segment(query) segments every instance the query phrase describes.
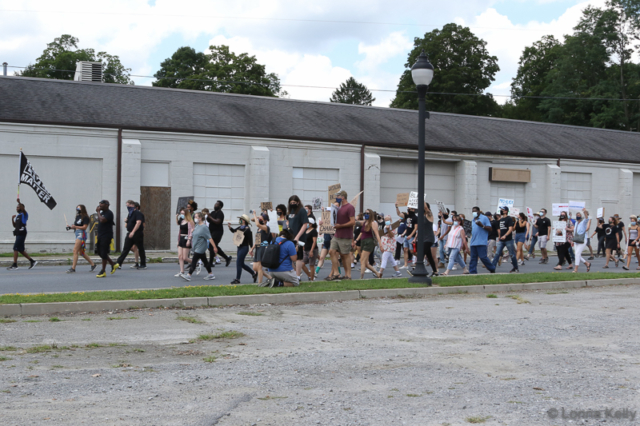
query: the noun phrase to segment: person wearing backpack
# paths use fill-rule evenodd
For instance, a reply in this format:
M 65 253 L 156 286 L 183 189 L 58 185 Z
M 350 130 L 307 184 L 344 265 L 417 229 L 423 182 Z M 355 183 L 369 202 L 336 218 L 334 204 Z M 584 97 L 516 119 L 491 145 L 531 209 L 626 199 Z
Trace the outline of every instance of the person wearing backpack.
M 273 287 L 276 281 L 282 281 L 285 287 L 292 287 L 299 286 L 299 280 L 294 267 L 297 257 L 297 251 L 296 246 L 293 241 L 294 237 L 288 230 L 283 229 L 279 234 L 275 241 L 268 245 L 263 256 L 263 264 L 267 266 L 272 277 L 273 278 L 260 286 L 268 286 Z M 270 255 L 279 250 L 277 260 L 270 258 Z

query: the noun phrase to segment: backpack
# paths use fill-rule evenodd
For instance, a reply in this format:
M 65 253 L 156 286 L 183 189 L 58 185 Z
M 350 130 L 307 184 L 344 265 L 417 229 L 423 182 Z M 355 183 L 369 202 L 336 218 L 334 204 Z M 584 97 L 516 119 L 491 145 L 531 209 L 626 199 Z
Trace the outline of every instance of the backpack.
M 280 262 L 280 246 L 287 240 L 283 240 L 279 243 L 272 242 L 266 246 L 263 253 L 261 262 L 262 266 L 271 269 L 277 269 L 282 264 L 284 260 Z

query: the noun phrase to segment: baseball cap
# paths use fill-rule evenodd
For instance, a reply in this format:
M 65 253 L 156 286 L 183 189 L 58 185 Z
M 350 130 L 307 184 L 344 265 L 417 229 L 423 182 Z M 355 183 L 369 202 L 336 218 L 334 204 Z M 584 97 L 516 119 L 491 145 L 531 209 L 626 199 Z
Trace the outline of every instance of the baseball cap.
M 504 206 L 500 208 L 501 212 L 503 210 L 507 212 L 509 212 L 509 207 L 505 206 Z
M 110 204 L 111 203 L 107 200 L 103 200 L 99 201 L 99 204 L 104 204 L 109 206 Z
M 337 197 L 347 197 L 347 192 L 344 190 L 342 190 L 338 192 L 334 195 Z
M 486 216 L 492 216 L 493 214 L 492 212 L 488 211 L 483 214 Z

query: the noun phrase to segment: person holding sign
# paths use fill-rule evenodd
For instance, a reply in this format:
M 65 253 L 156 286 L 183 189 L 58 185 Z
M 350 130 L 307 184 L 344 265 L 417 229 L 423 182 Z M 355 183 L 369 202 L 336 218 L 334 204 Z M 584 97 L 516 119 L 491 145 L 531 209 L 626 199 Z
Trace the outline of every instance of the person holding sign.
M 350 256 L 352 248 L 356 246 L 353 237 L 353 230 L 355 223 L 355 208 L 347 200 L 347 191 L 341 190 L 336 194 L 335 205 L 338 208 L 334 225 L 335 233 L 331 241 L 330 250 L 332 265 L 331 271 L 326 280 L 330 281 L 342 279 L 351 280 Z M 345 275 L 341 277 L 338 269 L 340 264 L 338 256 L 341 257 L 345 271 Z
M 618 229 L 618 223 L 615 217 L 611 216 L 608 220 L 608 224 L 601 224 L 597 226 L 605 231 L 605 249 L 606 263 L 603 269 L 609 269 L 609 260 L 614 260 L 616 267 L 618 267 L 619 261 L 612 256 L 612 252 L 615 250 L 620 250 L 620 235 Z
M 492 265 L 494 270 L 503 253 L 505 247 L 507 248 L 512 262 L 513 268 L 509 273 L 515 273 L 519 272 L 516 255 L 516 252 L 513 239 L 514 223 L 513 218 L 509 216 L 509 207 L 500 207 L 501 218 L 499 220 L 499 230 L 498 228 L 499 237 L 497 243 L 496 253 L 493 259 Z
M 627 249 L 627 255 L 626 266 L 623 266 L 623 269 L 629 270 L 631 259 L 635 249 L 635 255 L 640 263 L 640 250 L 638 246 L 640 242 L 640 238 L 639 234 L 640 226 L 638 226 L 637 216 L 631 214 L 628 236 L 629 234 L 629 243 Z M 640 265 L 636 268 L 640 271 Z
M 257 280 L 258 276 L 244 261 L 250 249 L 253 250 L 254 244 L 253 234 L 250 227 L 250 220 L 248 215 L 244 214 L 239 217 L 239 225 L 236 229 L 231 227 L 231 223 L 228 223 L 229 230 L 234 234 L 239 231 L 243 235 L 243 239 L 238 247 L 237 252 L 236 266 L 237 272 L 236 278 L 230 284 L 241 284 L 240 280 L 243 269 L 251 274 L 254 284 Z
M 582 256 L 582 251 L 587 247 L 588 232 L 590 225 L 590 220 L 588 217 L 588 212 L 583 207 L 582 212 L 578 212 L 576 215 L 575 234 L 573 238 L 573 243 L 575 254 L 575 268 L 573 272 L 576 273 L 581 261 L 585 264 L 588 273 L 590 271 L 591 263 L 585 260 Z
M 19 253 L 29 260 L 30 264 L 29 270 L 30 269 L 37 265 L 38 262 L 32 259 L 25 251 L 25 242 L 27 234 L 27 230 L 26 226 L 28 218 L 28 214 L 26 211 L 24 204 L 20 203 L 18 198 L 18 204 L 16 208 L 17 215 L 13 215 L 12 218 L 13 233 L 15 237 L 15 242 L 13 248 L 13 264 L 6 270 L 17 270 L 18 268 L 17 261 Z
M 567 213 L 566 211 L 562 211 L 559 217 L 559 221 L 566 223 L 566 238 L 564 242 L 559 241 L 555 243 L 556 245 L 558 257 L 558 263 L 556 267 L 553 268 L 556 270 L 562 270 L 562 266 L 565 258 L 569 265 L 566 269 L 573 269 L 573 264 L 569 252 L 569 246 L 570 248 L 573 241 L 573 232 L 574 228 L 570 220 L 568 220 Z M 556 235 L 562 235 L 562 229 L 556 229 Z
M 376 241 L 380 247 L 381 246 L 377 223 L 374 222 L 375 213 L 369 208 L 363 215 L 364 220 L 358 240 L 361 240 L 361 245 L 362 251 L 361 258 L 360 279 L 364 279 L 364 274 L 367 269 L 371 270 L 377 278 L 381 277 L 375 269 L 374 267 L 369 264 L 369 256 L 375 249 Z

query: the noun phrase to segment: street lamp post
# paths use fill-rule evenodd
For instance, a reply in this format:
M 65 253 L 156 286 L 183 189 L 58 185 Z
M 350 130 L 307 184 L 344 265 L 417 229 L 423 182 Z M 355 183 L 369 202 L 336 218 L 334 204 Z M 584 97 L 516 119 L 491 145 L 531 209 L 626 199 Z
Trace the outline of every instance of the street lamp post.
M 425 122 L 427 114 L 426 111 L 425 98 L 428 87 L 432 80 L 434 72 L 434 68 L 423 51 L 416 62 L 411 69 L 412 78 L 417 87 L 419 102 L 419 118 L 418 145 L 419 149 L 418 170 L 418 218 L 417 255 L 418 259 L 416 265 L 409 282 L 416 283 L 422 283 L 431 287 L 432 282 L 424 265 L 424 243 L 425 221 L 424 211 L 425 185 L 424 179 L 425 171 Z

